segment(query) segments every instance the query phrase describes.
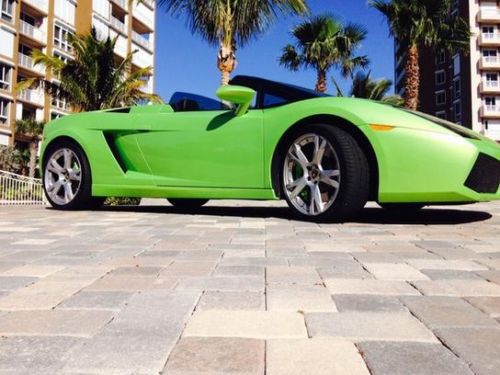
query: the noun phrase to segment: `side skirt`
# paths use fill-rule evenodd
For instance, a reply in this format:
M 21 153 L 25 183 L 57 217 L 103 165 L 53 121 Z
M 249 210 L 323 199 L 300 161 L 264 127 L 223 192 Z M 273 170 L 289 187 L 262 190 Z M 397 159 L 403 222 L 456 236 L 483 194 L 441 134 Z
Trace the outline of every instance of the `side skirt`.
M 123 186 L 96 184 L 92 186 L 92 195 L 98 197 L 105 197 L 109 196 L 122 197 L 176 198 L 192 198 L 215 199 L 244 199 L 267 200 L 279 200 L 272 189 L 247 189 L 219 188 L 205 187 L 201 188 L 181 187 L 135 186 Z

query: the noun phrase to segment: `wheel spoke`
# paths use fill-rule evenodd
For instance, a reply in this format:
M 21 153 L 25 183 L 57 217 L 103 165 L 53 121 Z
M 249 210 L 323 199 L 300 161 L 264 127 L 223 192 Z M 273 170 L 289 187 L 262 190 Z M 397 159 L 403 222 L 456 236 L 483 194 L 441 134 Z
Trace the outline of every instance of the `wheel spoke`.
M 71 167 L 72 159 L 72 155 L 70 150 L 66 149 L 65 148 L 63 152 L 64 158 L 64 168 L 66 169 L 70 169 Z
M 321 145 L 320 142 L 320 138 L 316 136 L 315 141 L 315 145 L 314 158 L 313 163 L 317 164 L 316 165 L 320 166 L 326 149 L 327 143 L 326 139 L 322 139 Z
M 306 181 L 304 177 L 301 178 L 291 183 L 286 186 L 287 190 L 291 191 L 290 197 L 291 199 L 295 199 L 303 190 L 306 186 Z
M 303 152 L 300 145 L 299 145 L 295 143 L 294 146 L 295 156 L 292 152 L 291 154 L 292 158 L 296 160 L 302 167 L 304 170 L 306 169 L 309 162 L 307 158 Z
M 58 175 L 60 175 L 63 171 L 63 167 L 59 165 L 57 161 L 55 159 L 51 159 L 47 167 L 49 171 Z
M 324 208 L 324 204 L 321 196 L 321 192 L 318 185 L 313 185 L 315 186 L 311 186 L 311 196 L 310 209 L 310 213 L 314 215 L 323 212 Z
M 72 190 L 72 186 L 70 182 L 68 182 L 64 184 L 64 194 L 65 192 L 64 198 L 66 202 L 67 203 L 73 200 L 74 196 L 74 194 Z
M 73 181 L 81 181 L 81 171 L 78 169 L 73 169 L 69 171 L 69 179 Z
M 340 170 L 326 170 L 321 173 L 321 176 L 320 181 L 333 187 L 338 190 L 340 183 L 337 181 L 332 178 L 340 176 Z
M 62 186 L 62 182 L 63 181 L 59 180 L 54 183 L 55 184 L 49 185 L 47 190 L 53 194 L 53 195 L 57 195 L 59 192 Z

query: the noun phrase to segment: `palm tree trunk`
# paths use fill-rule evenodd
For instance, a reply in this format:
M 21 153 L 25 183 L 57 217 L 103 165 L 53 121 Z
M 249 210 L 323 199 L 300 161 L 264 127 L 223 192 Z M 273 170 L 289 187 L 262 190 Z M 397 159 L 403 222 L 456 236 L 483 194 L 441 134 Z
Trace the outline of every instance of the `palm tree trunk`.
M 29 169 L 29 177 L 33 178 L 35 175 L 36 163 L 38 147 L 38 142 L 36 138 L 33 138 L 29 145 L 30 154 Z
M 229 84 L 230 76 L 236 67 L 237 63 L 235 51 L 234 47 L 231 45 L 226 45 L 221 43 L 217 58 L 217 66 L 221 73 L 221 83 L 223 86 Z
M 326 71 L 322 70 L 318 70 L 317 75 L 317 81 L 315 89 L 317 92 L 324 93 L 327 91 L 327 82 Z
M 417 110 L 419 103 L 420 74 L 419 61 L 419 50 L 417 45 L 413 45 L 408 48 L 407 59 L 405 69 L 406 76 L 405 81 L 405 93 L 404 97 L 405 101 L 405 107 L 406 107 L 412 110 Z

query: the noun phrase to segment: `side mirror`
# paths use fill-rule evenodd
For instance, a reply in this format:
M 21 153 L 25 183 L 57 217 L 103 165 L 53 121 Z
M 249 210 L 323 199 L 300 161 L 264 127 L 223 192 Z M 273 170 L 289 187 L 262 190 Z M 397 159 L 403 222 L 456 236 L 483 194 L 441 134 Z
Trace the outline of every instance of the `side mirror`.
M 239 117 L 245 114 L 248 110 L 254 98 L 256 93 L 254 90 L 247 87 L 230 85 L 222 86 L 218 89 L 216 93 L 217 97 L 223 101 L 229 102 L 238 106 L 235 111 L 235 115 Z

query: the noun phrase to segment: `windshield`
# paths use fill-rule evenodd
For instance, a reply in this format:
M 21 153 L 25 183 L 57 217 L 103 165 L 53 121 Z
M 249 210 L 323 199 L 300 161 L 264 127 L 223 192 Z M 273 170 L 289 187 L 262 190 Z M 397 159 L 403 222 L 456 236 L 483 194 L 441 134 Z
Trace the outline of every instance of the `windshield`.
M 257 92 L 255 108 L 260 109 L 270 108 L 284 105 L 299 101 L 322 97 L 328 97 L 329 95 L 317 92 L 313 90 L 293 85 L 250 76 L 237 76 L 231 80 L 230 84 L 243 86 L 251 88 Z

